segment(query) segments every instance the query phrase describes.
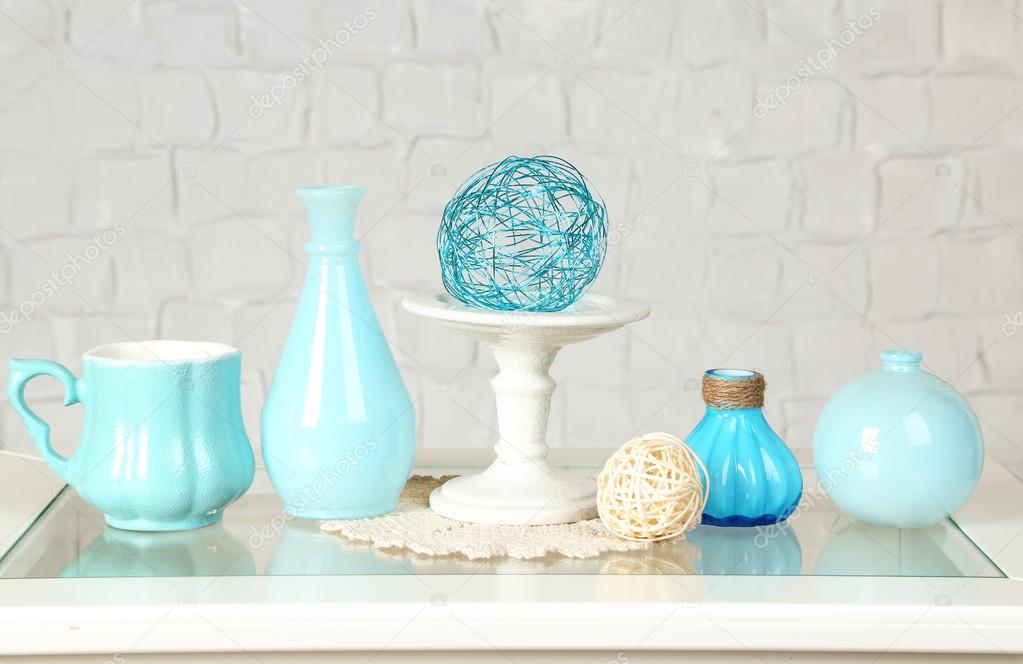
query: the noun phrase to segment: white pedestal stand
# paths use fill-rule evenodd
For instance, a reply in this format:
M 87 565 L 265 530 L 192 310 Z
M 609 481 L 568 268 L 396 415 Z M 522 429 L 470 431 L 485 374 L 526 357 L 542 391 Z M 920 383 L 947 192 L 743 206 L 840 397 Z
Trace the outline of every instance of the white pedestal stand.
M 407 296 L 402 303 L 408 312 L 434 320 L 490 345 L 500 369 L 492 384 L 496 399 L 500 440 L 495 445 L 497 460 L 482 473 L 455 478 L 431 492 L 430 507 L 440 515 L 465 522 L 538 525 L 574 522 L 596 516 L 595 500 L 596 484 L 592 478 L 583 480 L 547 464 L 546 429 L 555 382 L 547 372 L 559 350 L 566 345 L 590 339 L 646 317 L 650 308 L 644 304 L 588 294 L 563 312 L 549 313 L 498 312 L 467 307 L 445 294 Z

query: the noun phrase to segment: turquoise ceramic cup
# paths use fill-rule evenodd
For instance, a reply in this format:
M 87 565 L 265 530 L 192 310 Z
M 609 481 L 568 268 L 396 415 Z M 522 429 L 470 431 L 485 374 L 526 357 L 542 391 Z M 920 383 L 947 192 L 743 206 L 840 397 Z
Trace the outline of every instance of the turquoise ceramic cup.
M 107 525 L 128 530 L 165 531 L 199 528 L 220 521 L 224 508 L 242 495 L 250 486 L 254 471 L 254 457 L 243 426 L 240 402 L 240 351 L 225 344 L 163 340 L 106 344 L 84 353 L 81 380 L 57 362 L 37 359 L 9 359 L 9 399 L 25 423 L 33 441 L 49 466 L 87 502 L 103 511 Z M 32 378 L 45 375 L 56 378 L 64 385 L 66 407 L 81 402 L 86 409 L 79 446 L 71 457 L 60 456 L 51 445 L 49 425 L 31 410 L 25 400 L 25 386 Z
M 908 528 L 930 526 L 949 516 L 967 500 L 977 483 L 982 469 L 984 452 L 981 432 L 976 417 L 964 398 L 947 382 L 920 369 L 921 354 L 900 349 L 882 352 L 882 369 L 862 375 L 841 388 L 827 403 L 818 420 L 814 436 L 814 461 L 820 484 L 839 508 L 858 520 L 881 526 Z

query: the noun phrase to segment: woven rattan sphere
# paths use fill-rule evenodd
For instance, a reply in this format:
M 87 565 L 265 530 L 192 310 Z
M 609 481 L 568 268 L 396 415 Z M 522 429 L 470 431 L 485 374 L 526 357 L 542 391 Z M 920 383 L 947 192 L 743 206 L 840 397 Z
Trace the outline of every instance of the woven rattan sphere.
M 707 471 L 700 459 L 681 439 L 666 433 L 651 433 L 632 439 L 610 457 L 598 477 L 597 508 L 603 524 L 613 533 L 625 539 L 636 541 L 655 541 L 674 538 L 699 524 L 708 495 Z
M 561 311 L 577 300 L 598 275 L 607 250 L 606 209 L 599 195 L 577 169 L 567 161 L 553 156 L 511 157 L 486 167 L 467 179 L 446 206 L 436 239 L 443 284 L 451 295 L 466 304 L 491 310 L 543 312 Z

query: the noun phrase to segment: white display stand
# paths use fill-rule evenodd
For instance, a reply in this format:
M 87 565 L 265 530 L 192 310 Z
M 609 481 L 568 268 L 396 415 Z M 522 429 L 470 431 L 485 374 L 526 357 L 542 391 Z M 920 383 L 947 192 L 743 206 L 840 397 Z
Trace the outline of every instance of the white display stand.
M 482 473 L 454 478 L 432 492 L 430 499 L 431 508 L 442 516 L 467 522 L 536 525 L 566 523 L 596 517 L 594 477 L 576 475 L 552 467 L 547 460 L 546 432 L 552 394 L 557 385 L 547 372 L 560 348 L 590 339 L 646 317 L 650 313 L 647 304 L 588 294 L 564 311 L 551 313 L 501 312 L 468 307 L 445 294 L 423 294 L 404 298 L 403 307 L 413 314 L 432 319 L 489 345 L 501 370 L 491 383 L 496 397 L 499 439 L 495 446 L 497 459 Z

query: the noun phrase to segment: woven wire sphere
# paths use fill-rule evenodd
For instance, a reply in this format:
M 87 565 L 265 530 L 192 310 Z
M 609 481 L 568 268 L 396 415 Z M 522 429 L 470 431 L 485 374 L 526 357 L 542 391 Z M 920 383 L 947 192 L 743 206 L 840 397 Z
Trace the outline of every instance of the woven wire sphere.
M 511 157 L 483 168 L 465 181 L 445 208 L 437 238 L 442 280 L 448 293 L 465 304 L 493 310 L 553 312 L 563 310 L 577 300 L 596 277 L 602 265 L 607 249 L 606 208 L 598 193 L 590 187 L 585 177 L 569 162 L 554 156 Z

